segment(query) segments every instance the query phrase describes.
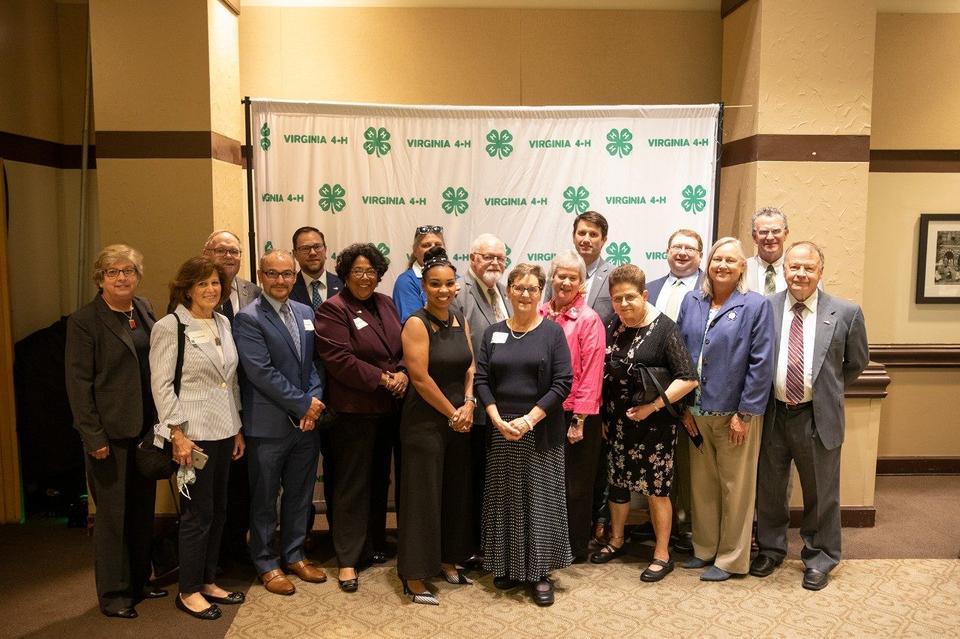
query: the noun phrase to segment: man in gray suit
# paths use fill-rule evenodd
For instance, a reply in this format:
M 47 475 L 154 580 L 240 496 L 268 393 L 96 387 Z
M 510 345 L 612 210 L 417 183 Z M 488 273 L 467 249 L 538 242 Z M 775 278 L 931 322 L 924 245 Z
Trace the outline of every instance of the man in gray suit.
M 457 300 L 471 332 L 472 344 L 475 357 L 479 353 L 483 334 L 487 327 L 510 317 L 511 310 L 504 285 L 500 282 L 506 266 L 506 247 L 503 241 L 491 234 L 481 234 L 470 245 L 470 268 L 467 275 L 462 280 Z M 474 414 L 471 444 L 471 459 L 475 532 L 475 545 L 479 550 L 486 450 L 489 433 L 484 409 L 477 405 Z M 466 562 L 469 567 L 478 567 L 483 559 L 475 555 Z
M 577 216 L 574 221 L 573 230 L 573 241 L 575 249 L 583 259 L 586 267 L 586 303 L 599 314 L 605 326 L 614 317 L 614 313 L 609 293 L 608 278 L 610 272 L 613 268 L 611 264 L 601 257 L 602 250 L 607 240 L 609 225 L 604 216 L 594 211 L 588 211 Z M 549 301 L 552 296 L 552 287 L 548 286 L 543 293 L 543 301 Z
M 804 544 L 800 554 L 805 566 L 802 587 L 818 591 L 827 585 L 830 572 L 841 559 L 841 527 L 839 493 L 841 446 L 844 436 L 844 390 L 857 378 L 869 362 L 869 351 L 863 315 L 859 305 L 832 297 L 818 288 L 824 265 L 822 250 L 811 242 L 797 242 L 786 252 L 784 272 L 788 289 L 771 297 L 778 334 L 774 386 L 764 419 L 758 470 L 758 555 L 751 564 L 750 574 L 762 578 L 772 573 L 786 556 L 789 518 L 788 480 L 791 460 L 796 465 L 803 492 L 803 517 L 800 533 Z
M 242 252 L 238 236 L 228 230 L 216 230 L 208 237 L 204 245 L 203 254 L 213 259 L 225 272 L 228 279 L 227 287 L 231 290 L 227 300 L 217 307 L 216 311 L 226 316 L 232 325 L 236 312 L 259 297 L 261 292 L 260 288 L 248 280 L 238 277 L 241 261 Z

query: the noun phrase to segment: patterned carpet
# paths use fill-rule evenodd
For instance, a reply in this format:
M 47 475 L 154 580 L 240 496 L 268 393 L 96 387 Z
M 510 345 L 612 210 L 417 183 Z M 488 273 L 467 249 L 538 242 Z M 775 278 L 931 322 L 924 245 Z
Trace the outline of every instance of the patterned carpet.
M 555 573 L 556 605 L 541 609 L 531 603 L 524 589 L 502 592 L 494 589 L 489 574 L 470 586 L 451 586 L 439 579 L 432 582 L 442 602 L 439 607 L 415 605 L 403 597 L 394 567 L 377 567 L 361 573 L 361 588 L 356 594 L 342 594 L 333 579 L 322 585 L 296 581 L 298 592 L 291 597 L 271 595 L 258 585 L 252 586 L 226 636 L 231 638 L 312 637 L 444 637 L 579 637 L 913 637 L 955 637 L 960 635 L 960 560 L 933 559 L 845 560 L 834 573 L 830 585 L 819 593 L 801 589 L 802 566 L 799 561 L 788 561 L 768 579 L 745 577 L 714 585 L 698 581 L 699 571 L 676 570 L 659 584 L 644 584 L 638 579 L 644 563 L 616 561 L 607 565 L 576 565 Z M 332 566 L 325 566 L 329 575 L 336 574 Z

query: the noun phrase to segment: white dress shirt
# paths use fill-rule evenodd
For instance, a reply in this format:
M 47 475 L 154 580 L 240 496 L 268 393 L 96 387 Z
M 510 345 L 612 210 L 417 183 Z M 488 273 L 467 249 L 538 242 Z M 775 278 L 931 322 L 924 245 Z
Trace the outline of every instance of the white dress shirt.
M 816 290 L 804 301 L 803 320 L 803 385 L 804 389 L 802 403 L 811 401 L 813 397 L 812 384 L 812 376 L 813 360 L 817 322 L 817 312 L 818 290 Z M 779 351 L 775 377 L 774 390 L 776 399 L 786 403 L 786 381 L 790 328 L 794 318 L 793 307 L 798 301 L 788 292 L 784 303 L 783 318 L 780 329 Z
M 766 262 L 757 255 L 752 257 L 748 258 L 748 275 L 747 282 L 749 290 L 760 293 L 761 295 L 765 294 L 766 270 L 771 264 Z M 787 286 L 784 276 L 784 257 L 782 256 L 776 262 L 772 263 L 775 272 L 774 276 L 775 292 L 779 292 L 785 290 Z
M 699 276 L 699 272 L 695 271 L 690 275 L 680 278 L 670 273 L 662 287 L 655 303 L 656 308 L 669 316 L 675 321 L 677 318 L 668 313 L 670 302 L 675 294 L 679 299 L 674 303 L 674 307 L 678 312 L 680 304 L 687 293 L 694 290 Z M 673 315 L 677 315 L 676 311 Z
M 326 301 L 328 298 L 326 279 L 326 271 L 321 271 L 319 278 L 314 278 L 302 271 L 302 272 L 308 299 L 310 299 L 312 305 L 313 291 L 313 281 L 319 282 L 318 292 L 321 302 Z

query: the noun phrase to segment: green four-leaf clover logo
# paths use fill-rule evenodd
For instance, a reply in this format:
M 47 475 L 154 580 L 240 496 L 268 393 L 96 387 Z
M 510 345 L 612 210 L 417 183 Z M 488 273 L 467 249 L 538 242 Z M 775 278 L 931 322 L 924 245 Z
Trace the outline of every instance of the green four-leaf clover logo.
M 622 158 L 630 154 L 633 150 L 633 146 L 631 142 L 633 136 L 630 130 L 625 128 L 619 129 L 613 128 L 608 133 L 606 137 L 609 143 L 605 146 L 607 151 L 611 156 L 616 156 Z
M 462 186 L 455 189 L 451 186 L 446 188 L 442 193 L 442 197 L 443 201 L 441 205 L 444 212 L 448 214 L 459 215 L 464 214 L 467 210 L 469 205 L 467 199 L 469 194 Z
M 272 243 L 273 242 L 268 240 L 265 244 L 263 250 L 264 254 L 271 252 L 274 248 Z
M 260 129 L 260 133 L 262 137 L 260 143 L 261 148 L 265 151 L 267 151 L 271 145 L 269 137 L 271 133 L 267 123 L 265 121 Z
M 512 250 L 510 246 L 509 245 L 505 245 L 505 251 L 506 257 L 505 268 L 509 268 L 512 262 L 511 258 L 510 257 Z
M 339 184 L 323 184 L 319 190 L 320 198 L 318 204 L 323 211 L 329 211 L 335 214 L 343 210 L 346 203 L 344 198 L 346 194 L 345 189 Z
M 682 198 L 681 205 L 684 211 L 698 213 L 703 211 L 706 205 L 705 197 L 707 193 L 706 189 L 701 185 L 687 185 L 682 191 Z
M 389 255 L 390 249 L 388 245 L 380 241 L 376 246 L 379 252 L 385 257 Z
M 383 127 L 378 128 L 372 127 L 368 127 L 363 134 L 366 141 L 362 144 L 364 149 L 370 156 L 376 154 L 379 158 L 389 153 L 391 146 L 389 142 L 391 136 L 387 129 Z
M 486 140 L 490 143 L 485 147 L 488 154 L 491 158 L 495 157 L 503 159 L 509 156 L 513 151 L 513 147 L 511 143 L 513 140 L 513 136 L 508 130 L 504 129 L 498 132 L 496 129 L 492 129 L 486 136 Z
M 589 196 L 589 191 L 582 185 L 577 187 L 569 186 L 563 191 L 563 209 L 568 213 L 572 213 L 576 212 L 578 214 L 586 212 L 589 207 L 589 203 L 587 199 Z
M 629 255 L 631 251 L 631 248 L 627 242 L 622 242 L 618 244 L 616 242 L 612 242 L 606 246 L 606 257 L 607 261 L 616 266 L 631 263 L 631 259 Z

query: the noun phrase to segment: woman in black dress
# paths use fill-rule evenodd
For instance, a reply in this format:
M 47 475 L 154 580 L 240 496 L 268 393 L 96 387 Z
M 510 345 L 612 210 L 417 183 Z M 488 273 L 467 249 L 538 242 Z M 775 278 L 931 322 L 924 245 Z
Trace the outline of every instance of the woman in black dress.
M 638 382 L 641 366 L 667 368 L 672 381 L 663 389 L 671 404 L 677 403 L 698 385 L 698 377 L 676 324 L 647 301 L 645 274 L 638 266 L 627 264 L 617 268 L 609 274 L 610 294 L 617 317 L 608 327 L 603 393 L 603 408 L 607 425 L 610 511 L 612 532 L 609 543 L 590 558 L 595 563 L 605 563 L 625 552 L 624 528 L 629 512 L 630 492 L 646 495 L 656 539 L 653 560 L 640 576 L 644 582 L 659 581 L 674 569 L 669 553 L 669 541 L 672 518 L 670 495 L 673 473 L 673 459 L 679 421 L 665 407 L 662 397 L 638 405 L 632 398 L 643 385 Z
M 546 276 L 540 266 L 519 263 L 508 276 L 508 294 L 514 313 L 510 319 L 493 324 L 485 330 L 477 360 L 475 391 L 486 409 L 491 426 L 491 442 L 487 457 L 481 537 L 485 569 L 494 573 L 494 586 L 506 590 L 526 581 L 535 604 L 547 606 L 554 602 L 553 586 L 548 577 L 551 570 L 566 567 L 572 562 L 566 511 L 564 449 L 567 429 L 562 404 L 571 388 L 573 378 L 569 348 L 562 328 L 554 322 L 544 321 L 537 311 Z
M 456 296 L 456 272 L 443 247 L 428 249 L 424 257 L 422 284 L 427 299 L 426 306 L 412 313 L 404 325 L 402 336 L 404 356 L 412 387 L 406 395 L 400 428 L 403 460 L 401 485 L 403 508 L 400 512 L 398 554 L 398 571 L 405 593 L 414 603 L 438 605 L 440 600 L 426 588 L 423 580 L 441 573 L 448 583 L 471 584 L 456 565 L 472 555 L 472 514 L 470 471 L 470 433 L 476 401 L 472 395 L 474 368 L 469 328 L 461 315 L 449 309 Z

